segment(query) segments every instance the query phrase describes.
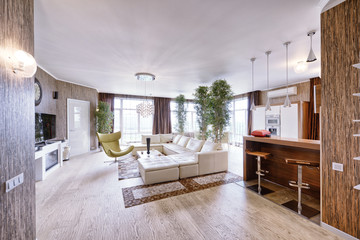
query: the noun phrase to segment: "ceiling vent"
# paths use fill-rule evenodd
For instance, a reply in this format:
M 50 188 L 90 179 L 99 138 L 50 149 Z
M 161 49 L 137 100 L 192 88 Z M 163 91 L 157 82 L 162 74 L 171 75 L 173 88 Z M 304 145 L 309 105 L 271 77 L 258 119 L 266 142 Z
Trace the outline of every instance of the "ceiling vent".
M 297 95 L 297 87 L 296 86 L 292 87 L 289 87 L 287 91 L 287 88 L 283 88 L 278 90 L 268 91 L 267 94 L 268 98 L 271 98 L 284 97 L 288 94 L 289 96 L 293 95 Z

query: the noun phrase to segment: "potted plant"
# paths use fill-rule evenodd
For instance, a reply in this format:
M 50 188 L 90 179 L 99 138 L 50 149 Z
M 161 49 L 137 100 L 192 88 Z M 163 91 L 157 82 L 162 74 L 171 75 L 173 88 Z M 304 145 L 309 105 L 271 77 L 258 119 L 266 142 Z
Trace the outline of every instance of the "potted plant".
M 184 132 L 186 120 L 186 115 L 185 104 L 186 100 L 183 94 L 181 94 L 175 98 L 176 106 L 176 111 L 177 121 L 176 130 L 181 134 L 185 133 Z
M 110 107 L 108 103 L 101 101 L 99 101 L 98 106 L 95 112 L 96 122 L 96 126 L 97 132 L 107 134 L 112 132 L 113 130 L 113 122 L 114 116 L 110 109 Z
M 230 85 L 226 81 L 221 79 L 215 81 L 210 88 L 210 102 L 209 100 L 210 108 L 210 123 L 212 126 L 212 137 L 214 142 L 218 142 L 220 143 L 224 135 L 225 128 L 229 125 L 230 117 L 230 105 L 233 98 L 233 93 Z
M 207 139 L 209 135 L 208 128 L 210 121 L 210 100 L 209 87 L 205 86 L 200 86 L 195 90 L 194 97 L 194 102 L 195 106 L 194 107 L 196 111 L 198 126 L 199 124 L 199 132 L 200 136 L 198 137 L 202 140 L 206 140 Z

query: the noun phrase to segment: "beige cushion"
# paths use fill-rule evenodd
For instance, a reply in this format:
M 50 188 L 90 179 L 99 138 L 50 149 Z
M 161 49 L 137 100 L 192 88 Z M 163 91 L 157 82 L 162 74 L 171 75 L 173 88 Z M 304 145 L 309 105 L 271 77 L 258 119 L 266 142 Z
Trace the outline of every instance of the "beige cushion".
M 190 137 L 182 136 L 180 140 L 178 141 L 177 145 L 184 147 L 185 147 L 190 139 Z
M 167 143 L 172 141 L 173 135 L 171 134 L 160 134 L 160 137 L 161 143 Z
M 185 154 L 187 153 L 183 154 L 178 154 L 169 156 L 170 158 L 176 162 L 181 166 L 191 165 L 199 163 L 198 162 L 198 158 L 195 158 L 194 154 L 189 153 Z
M 160 143 L 160 135 L 142 135 L 142 143 L 145 144 L 146 144 L 146 138 L 150 138 L 151 140 L 151 142 L 150 140 L 151 144 L 156 143 Z
M 187 142 L 186 148 L 191 150 L 195 152 L 199 152 L 201 149 L 204 143 L 204 141 L 203 140 L 199 140 L 192 138 L 191 138 L 188 143 Z
M 173 140 L 173 143 L 176 144 L 178 143 L 182 136 L 183 135 L 176 135 Z
M 163 169 L 174 168 L 178 167 L 179 165 L 178 163 L 169 157 L 165 156 L 154 156 L 152 157 L 144 158 L 140 158 L 138 159 L 139 167 L 145 170 L 146 171 L 154 171 Z
M 204 145 L 202 147 L 200 152 L 207 152 L 216 151 L 218 147 L 219 144 L 218 143 L 208 142 L 210 141 L 205 141 Z

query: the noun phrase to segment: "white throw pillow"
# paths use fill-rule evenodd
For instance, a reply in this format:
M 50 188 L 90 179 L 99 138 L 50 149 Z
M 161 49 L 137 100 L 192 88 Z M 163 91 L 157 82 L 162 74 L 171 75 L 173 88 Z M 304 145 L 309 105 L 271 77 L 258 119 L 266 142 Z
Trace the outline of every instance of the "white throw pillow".
M 190 139 L 190 137 L 182 136 L 180 140 L 178 141 L 177 145 L 184 147 L 185 147 Z
M 173 140 L 173 143 L 176 144 L 178 143 L 182 136 L 183 135 L 176 135 Z
M 172 141 L 173 135 L 171 134 L 160 134 L 160 137 L 161 143 L 167 143 Z
M 199 152 L 204 143 L 204 141 L 203 140 L 199 140 L 192 138 L 191 138 L 186 146 L 186 148 L 195 152 Z
M 219 144 L 218 143 L 208 142 L 210 141 L 205 141 L 204 146 L 203 144 L 201 151 L 199 152 L 207 152 L 216 151 L 218 148 Z
M 160 135 L 142 135 L 142 143 L 145 144 L 146 144 L 146 138 L 150 138 L 151 139 L 150 142 L 151 144 L 160 143 Z

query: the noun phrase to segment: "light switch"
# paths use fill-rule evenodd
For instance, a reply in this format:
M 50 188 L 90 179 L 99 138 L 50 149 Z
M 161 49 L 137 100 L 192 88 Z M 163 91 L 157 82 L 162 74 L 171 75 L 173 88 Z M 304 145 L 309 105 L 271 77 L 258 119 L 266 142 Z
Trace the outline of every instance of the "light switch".
M 343 164 L 334 162 L 332 162 L 332 168 L 333 170 L 343 172 Z
M 6 181 L 5 185 L 6 183 L 6 192 L 9 192 L 10 191 L 19 185 L 23 183 L 24 179 L 24 174 L 22 173 L 18 175 L 11 179 L 7 181 Z

